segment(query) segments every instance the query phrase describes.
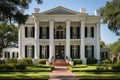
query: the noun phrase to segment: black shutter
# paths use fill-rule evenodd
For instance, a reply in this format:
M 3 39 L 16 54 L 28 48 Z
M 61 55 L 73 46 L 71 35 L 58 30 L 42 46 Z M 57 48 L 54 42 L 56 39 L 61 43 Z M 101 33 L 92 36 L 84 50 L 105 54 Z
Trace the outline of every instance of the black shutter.
M 49 27 L 47 27 L 47 39 L 49 39 Z
M 25 58 L 27 58 L 27 45 L 25 45 Z
M 42 56 L 42 46 L 40 44 L 40 50 L 39 57 L 41 60 Z
M 70 27 L 70 37 L 72 40 L 72 27 Z
M 5 59 L 6 57 L 6 52 L 4 53 L 5 55 Z
M 42 39 L 42 27 L 39 27 L 39 38 Z
M 94 46 L 92 44 L 92 58 L 94 58 Z
M 47 45 L 47 60 L 49 57 L 49 45 Z
M 70 57 L 73 58 L 72 55 L 72 44 L 70 47 Z
M 28 27 L 25 27 L 25 38 L 29 37 L 27 35 L 27 31 Z
M 35 27 L 32 27 L 32 36 L 34 39 L 35 33 Z
M 13 51 L 12 56 L 14 59 L 15 57 L 15 53 Z
M 87 36 L 87 27 L 85 27 L 85 39 Z
M 78 58 L 80 58 L 80 46 L 78 44 Z
M 8 58 L 10 58 L 10 52 L 8 52 Z
M 77 39 L 80 39 L 80 27 L 77 27 Z
M 91 36 L 93 39 L 94 35 L 94 27 L 91 27 Z
M 88 53 L 87 46 L 85 46 L 85 58 L 88 58 Z
M 32 45 L 32 58 L 34 58 L 34 53 L 35 55 L 34 49 L 34 45 Z M 37 53 L 36 52 L 36 54 L 37 54 Z
M 18 58 L 18 52 L 15 54 L 17 54 L 16 58 Z

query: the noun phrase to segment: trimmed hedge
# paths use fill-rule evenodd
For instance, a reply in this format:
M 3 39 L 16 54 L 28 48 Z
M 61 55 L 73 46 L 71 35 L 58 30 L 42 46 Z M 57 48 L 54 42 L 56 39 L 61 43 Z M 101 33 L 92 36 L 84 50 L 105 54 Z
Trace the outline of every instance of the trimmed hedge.
M 33 65 L 33 62 L 31 58 L 25 58 L 21 60 L 21 62 L 28 66 L 31 65 Z
M 80 59 L 73 59 L 73 61 L 74 65 L 78 64 L 82 64 L 82 60 Z
M 46 59 L 39 59 L 39 62 L 37 63 L 42 64 L 46 64 Z
M 0 60 L 0 64 L 5 64 L 5 60 Z
M 98 60 L 94 58 L 87 58 L 87 64 L 97 64 Z
M 8 63 L 13 64 L 17 64 L 18 62 L 18 60 L 14 58 L 12 59 L 10 59 L 6 60 L 6 64 L 10 64 Z

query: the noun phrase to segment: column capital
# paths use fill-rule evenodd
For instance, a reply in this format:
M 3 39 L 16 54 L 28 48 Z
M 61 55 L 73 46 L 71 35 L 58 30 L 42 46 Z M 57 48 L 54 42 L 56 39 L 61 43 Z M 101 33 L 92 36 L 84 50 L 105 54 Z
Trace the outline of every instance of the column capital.
M 72 22 L 70 20 L 66 20 L 66 23 L 70 24 L 68 23 Z
M 50 20 L 49 23 L 52 24 L 54 23 L 54 20 Z

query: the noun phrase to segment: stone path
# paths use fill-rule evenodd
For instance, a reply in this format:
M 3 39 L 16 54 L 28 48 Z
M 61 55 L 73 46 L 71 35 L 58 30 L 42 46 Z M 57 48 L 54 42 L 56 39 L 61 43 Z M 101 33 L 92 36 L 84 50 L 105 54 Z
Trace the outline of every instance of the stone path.
M 68 70 L 66 66 L 55 66 L 54 70 L 49 74 L 49 79 L 47 80 L 78 80 L 72 72 Z

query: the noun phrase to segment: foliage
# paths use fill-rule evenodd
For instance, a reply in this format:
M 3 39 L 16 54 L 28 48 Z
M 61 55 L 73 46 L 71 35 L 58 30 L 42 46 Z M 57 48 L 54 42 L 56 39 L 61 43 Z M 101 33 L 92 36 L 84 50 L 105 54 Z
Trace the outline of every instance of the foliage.
M 107 24 L 108 24 L 108 28 L 112 31 L 114 32 L 118 35 L 120 35 L 120 7 L 119 3 L 120 5 L 120 0 L 113 0 L 110 2 L 108 1 L 105 6 L 106 7 L 102 7 L 100 10 L 103 21 L 102 19 L 102 23 Z
M 13 22 L 18 22 L 18 24 L 24 24 L 27 19 L 28 15 L 25 15 L 21 13 L 19 9 L 22 8 L 20 9 L 24 9 L 24 10 L 29 8 L 29 4 L 33 1 L 31 0 L 0 0 L 0 21 L 3 22 L 7 23 L 10 22 L 10 23 Z M 39 3 L 38 4 L 42 3 L 42 0 L 35 0 Z
M 104 46 L 106 45 L 104 41 L 100 41 L 100 48 L 106 47 Z
M 23 70 L 26 69 L 26 66 L 24 62 L 20 62 L 16 64 L 15 63 L 15 68 L 19 70 Z
M 120 61 L 119 59 L 116 63 L 112 64 L 112 69 L 115 70 L 119 70 L 120 72 Z
M 110 52 L 111 54 L 115 54 L 117 57 L 117 54 L 120 54 L 120 40 L 118 39 L 119 40 L 110 45 Z
M 42 64 L 46 64 L 46 59 L 39 59 L 39 62 L 37 63 Z
M 0 60 L 0 64 L 5 64 L 5 60 Z
M 97 64 L 98 60 L 94 58 L 87 58 L 87 64 Z
M 25 58 L 20 61 L 26 65 L 33 65 L 33 62 L 31 58 Z
M 17 43 L 18 39 L 18 28 L 13 25 L 1 24 L 0 25 L 0 52 L 2 52 L 2 49 L 5 48 L 9 46 L 11 46 L 12 43 Z
M 7 70 L 11 70 L 15 69 L 14 64 L 8 63 L 7 65 L 6 63 L 4 67 L 6 68 L 3 68 Z
M 73 61 L 74 65 L 78 64 L 82 64 L 82 60 L 80 59 L 73 59 Z
M 100 62 L 103 64 L 110 64 L 111 61 L 107 59 L 103 60 Z
M 13 64 L 17 64 L 18 63 L 17 59 L 13 58 L 14 59 L 8 59 L 6 62 L 6 64 L 10 64 L 9 63 Z

